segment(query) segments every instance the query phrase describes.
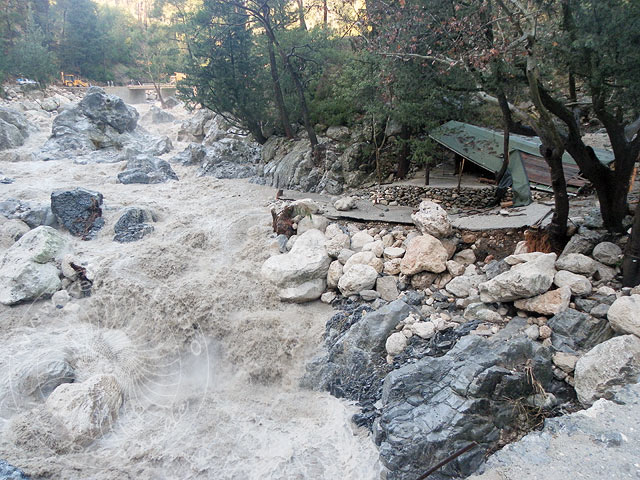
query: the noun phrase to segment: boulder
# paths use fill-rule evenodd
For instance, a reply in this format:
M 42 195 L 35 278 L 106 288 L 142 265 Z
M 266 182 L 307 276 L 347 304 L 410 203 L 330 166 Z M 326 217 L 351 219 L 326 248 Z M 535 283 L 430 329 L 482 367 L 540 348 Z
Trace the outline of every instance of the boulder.
M 467 478 L 485 459 L 485 451 L 499 444 L 503 428 L 518 422 L 518 410 L 513 408 L 513 401 L 536 393 L 529 380 L 525 365 L 529 365 L 532 373 L 544 389 L 548 390 L 553 379 L 551 371 L 551 352 L 539 343 L 531 340 L 520 333 L 526 325 L 525 321 L 514 319 L 508 327 L 489 339 L 471 335 L 463 336 L 444 356 L 425 356 L 392 371 L 385 379 L 379 408 L 382 414 L 373 426 L 374 438 L 379 447 L 381 459 L 388 470 L 387 478 L 395 480 L 414 479 L 425 473 L 425 465 L 435 465 L 462 447 L 476 441 L 480 446 L 466 453 L 462 459 L 449 462 L 438 471 L 438 478 Z
M 419 210 L 411 215 L 412 220 L 421 233 L 433 236 L 439 238 L 447 237 L 451 234 L 452 228 L 446 211 L 436 203 L 428 200 L 423 200 L 419 206 Z
M 571 298 L 572 293 L 570 288 L 565 286 L 555 290 L 547 292 L 538 296 L 526 299 L 517 300 L 514 302 L 514 306 L 521 310 L 538 313 L 542 315 L 555 315 L 564 311 L 568 308 Z
M 406 348 L 407 344 L 407 337 L 403 333 L 399 332 L 395 332 L 390 335 L 387 339 L 385 344 L 385 348 L 388 355 L 394 356 L 400 354 Z
M 363 252 L 369 251 L 373 252 L 376 256 L 377 257 L 381 257 L 383 256 L 384 248 L 384 244 L 381 240 L 377 240 L 370 243 L 364 245 L 362 249 Z
M 349 128 L 345 126 L 329 126 L 326 132 L 326 136 L 333 140 L 337 141 L 341 141 L 349 139 L 350 133 Z
M 448 253 L 439 240 L 431 235 L 427 234 L 414 237 L 409 243 L 405 254 L 401 261 L 401 272 L 406 275 L 412 275 L 423 272 L 443 273 L 446 269 L 446 262 L 448 259 Z
M 378 273 L 372 266 L 365 264 L 354 264 L 347 270 L 345 264 L 345 271 L 338 283 L 338 287 L 341 293 L 345 296 L 355 295 L 356 294 L 363 290 L 369 290 L 374 288 L 378 274 Z
M 54 227 L 58 226 L 57 220 L 51 209 L 50 205 L 34 205 L 15 199 L 10 198 L 0 202 L 0 214 L 10 219 L 18 219 L 23 221 L 31 228 L 35 228 L 42 225 Z
M 448 292 L 459 298 L 465 298 L 469 296 L 472 290 L 477 288 L 486 278 L 480 275 L 462 275 L 454 278 L 446 284 L 445 289 Z
M 345 262 L 344 269 L 345 273 L 349 271 L 351 267 L 357 264 L 362 264 L 371 266 L 377 273 L 381 273 L 383 270 L 383 261 L 379 258 L 371 251 L 363 251 L 354 254 Z
M 480 296 L 482 301 L 486 303 L 512 301 L 517 299 L 534 297 L 547 291 L 551 286 L 554 280 L 556 255 L 552 254 L 543 254 L 533 260 L 513 266 L 510 270 L 499 275 L 479 285 Z
M 111 426 L 115 421 L 123 401 L 122 391 L 114 375 L 96 375 L 80 383 L 66 383 L 57 387 L 46 400 L 45 407 L 52 416 L 59 420 L 69 433 L 72 440 L 81 445 L 87 445 L 110 430 Z
M 207 124 L 215 118 L 215 113 L 205 108 L 203 108 L 196 111 L 195 114 L 183 122 L 178 132 L 178 141 L 202 142 L 204 139 L 206 131 L 205 129 Z
M 325 246 L 327 253 L 333 258 L 337 258 L 342 250 L 347 249 L 351 246 L 351 241 L 349 235 L 341 232 L 327 239 Z
M 582 296 L 590 294 L 592 290 L 591 282 L 585 277 L 565 270 L 561 270 L 556 273 L 554 277 L 554 282 L 557 287 L 569 287 L 571 290 L 573 295 Z
M 340 198 L 334 202 L 334 208 L 339 211 L 347 211 L 355 209 L 357 205 L 356 199 L 353 197 L 344 197 Z
M 382 299 L 388 302 L 391 302 L 397 299 L 399 294 L 397 286 L 397 278 L 393 276 L 382 276 L 377 279 L 376 284 L 376 290 Z
M 592 254 L 595 260 L 609 266 L 615 266 L 619 261 L 622 255 L 622 249 L 617 245 L 613 243 L 609 242 L 601 242 L 594 247 Z
M 351 249 L 356 252 L 360 251 L 365 245 L 374 241 L 373 237 L 365 231 L 361 231 L 354 234 L 351 238 Z
M 633 335 L 623 335 L 608 340 L 596 346 L 580 358 L 576 364 L 574 376 L 576 392 L 581 403 L 586 406 L 593 404 L 599 398 L 612 399 L 618 390 L 628 384 L 637 382 L 640 375 L 640 339 Z
M 58 268 L 50 262 L 61 257 L 67 248 L 67 241 L 62 235 L 52 228 L 43 226 L 30 231 L 25 234 L 0 257 L 0 303 L 7 305 L 13 305 L 24 301 L 33 300 L 43 296 L 49 296 L 59 289 L 61 284 Z
M 339 261 L 335 260 L 330 264 L 327 275 L 327 287 L 330 289 L 336 289 L 338 286 L 338 282 L 343 274 L 343 265 Z
M 257 166 L 260 159 L 261 146 L 257 143 L 237 138 L 222 138 L 206 147 L 205 151 L 206 153 L 200 164 L 200 168 L 198 169 L 197 176 L 211 176 L 215 178 L 248 178 L 255 177 L 258 172 Z
M 465 265 L 459 263 L 453 260 L 448 260 L 446 263 L 447 270 L 451 275 L 453 277 L 457 277 L 464 274 L 465 272 Z
M 398 259 L 404 256 L 404 255 L 406 251 L 404 248 L 400 247 L 386 247 L 383 251 L 383 256 L 385 260 Z
M 303 217 L 298 223 L 297 234 L 299 235 L 309 230 L 314 229 L 320 230 L 323 234 L 330 221 L 325 217 L 321 215 L 316 214 Z
M 463 316 L 465 319 L 470 321 L 477 320 L 482 322 L 493 323 L 502 323 L 504 319 L 499 313 L 493 310 L 483 303 L 473 303 L 468 305 L 465 309 Z
M 629 296 L 623 296 L 617 299 L 610 307 L 607 312 L 607 317 L 613 329 L 617 332 L 627 334 L 632 334 L 640 338 L 640 295 L 636 294 Z
M 0 107 L 0 150 L 4 150 L 18 147 L 24 144 L 26 138 L 29 134 L 32 127 L 23 114 L 10 108 Z
M 589 229 L 585 227 L 580 227 L 579 232 L 573 235 L 565 247 L 561 255 L 562 256 L 572 253 L 578 253 L 586 255 L 590 255 L 592 253 L 593 249 L 603 238 L 603 234 Z
M 16 219 L 10 219 L 0 225 L 0 248 L 9 248 L 26 233 L 30 230 L 29 226 L 23 221 Z
M 124 184 L 131 184 L 135 183 L 146 184 L 152 184 L 163 183 L 169 180 L 178 180 L 177 176 L 167 161 L 148 155 L 139 155 L 127 161 L 126 169 L 117 175 L 118 181 Z
M 153 213 L 145 209 L 132 207 L 125 210 L 116 223 L 114 227 L 114 231 L 115 235 L 113 240 L 122 243 L 126 243 L 139 240 L 148 234 L 154 231 L 154 227 L 150 223 L 155 221 Z
M 281 300 L 296 302 L 303 302 L 317 299 L 321 296 L 326 286 L 326 279 L 331 260 L 324 247 L 325 237 L 319 230 L 309 230 L 303 234 L 299 236 L 289 253 L 270 257 L 262 266 L 261 273 L 265 279 L 276 285 Z
M 577 253 L 569 253 L 571 254 L 564 255 L 558 258 L 556 262 L 556 268 L 559 270 L 566 270 L 576 274 L 591 275 L 596 271 L 596 262 L 591 258 L 585 255 Z
M 528 262 L 539 258 L 545 254 L 541 252 L 533 252 L 527 253 L 514 254 L 507 256 L 504 260 L 507 264 L 512 266 L 515 265 Z
M 547 321 L 547 325 L 552 331 L 552 342 L 554 347 L 559 351 L 563 351 L 569 353 L 588 350 L 612 337 L 614 333 L 606 319 L 599 319 L 583 312 L 568 308 L 568 309 L 555 315 Z
M 97 126 L 101 128 L 110 127 L 119 133 L 130 132 L 135 130 L 139 116 L 138 112 L 132 107 L 128 105 L 120 98 L 116 96 L 106 94 L 104 90 L 98 87 L 91 87 L 78 105 L 83 114 Z
M 60 224 L 64 226 L 72 235 L 80 237 L 84 240 L 88 240 L 95 237 L 98 232 L 104 225 L 101 206 L 103 201 L 103 197 L 101 193 L 96 192 L 80 188 L 66 191 L 56 191 L 51 194 L 51 209 Z
M 453 260 L 458 263 L 467 266 L 476 263 L 476 255 L 472 249 L 466 249 L 457 253 L 453 256 Z
M 161 109 L 154 105 L 153 105 L 147 114 L 144 115 L 142 119 L 146 121 L 150 122 L 154 124 L 171 123 L 175 121 L 176 119 L 172 114 Z

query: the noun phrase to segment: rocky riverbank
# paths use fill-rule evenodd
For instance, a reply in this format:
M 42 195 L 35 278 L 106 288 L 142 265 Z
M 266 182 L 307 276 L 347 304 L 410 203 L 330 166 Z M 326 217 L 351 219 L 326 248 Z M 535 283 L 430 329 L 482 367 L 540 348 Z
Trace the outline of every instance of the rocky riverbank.
M 478 446 L 441 469 L 433 478 L 463 478 L 474 472 L 489 454 L 541 424 L 543 419 L 589 406 L 599 398 L 612 398 L 622 386 L 635 382 L 640 374 L 640 291 L 620 288 L 621 238 L 607 238 L 592 215 L 572 218 L 578 227 L 562 254 L 527 251 L 527 242 L 520 241 L 511 255 L 480 255 L 483 237 L 453 230 L 443 209 L 436 203 L 424 200 L 413 217 L 415 227 L 365 227 L 352 223 L 330 223 L 310 199 L 272 206 L 277 243 L 283 253 L 272 257 L 263 265 L 262 274 L 277 287 L 282 301 L 302 302 L 320 298 L 339 310 L 326 325 L 323 350 L 309 365 L 304 385 L 357 401 L 362 411 L 353 420 L 372 429 L 388 479 L 411 479 L 471 443 Z

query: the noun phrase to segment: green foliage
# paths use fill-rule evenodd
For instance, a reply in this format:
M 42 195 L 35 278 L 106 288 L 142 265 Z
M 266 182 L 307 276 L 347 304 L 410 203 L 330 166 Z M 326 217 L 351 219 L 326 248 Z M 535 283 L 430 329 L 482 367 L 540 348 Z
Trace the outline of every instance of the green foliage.
M 49 81 L 56 76 L 57 67 L 54 57 L 45 44 L 46 40 L 41 28 L 36 23 L 30 14 L 26 26 L 26 31 L 13 47 L 10 56 L 10 72 L 14 75 L 27 77 L 36 81 L 44 86 Z

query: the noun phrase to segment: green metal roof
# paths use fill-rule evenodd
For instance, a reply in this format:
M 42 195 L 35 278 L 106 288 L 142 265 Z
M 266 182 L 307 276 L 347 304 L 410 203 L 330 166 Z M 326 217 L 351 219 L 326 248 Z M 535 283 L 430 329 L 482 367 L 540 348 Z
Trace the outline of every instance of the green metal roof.
M 430 133 L 430 137 L 436 141 L 466 158 L 493 172 L 498 172 L 502 165 L 503 144 L 504 140 L 503 133 L 480 127 L 455 121 L 450 121 Z M 528 154 L 540 157 L 539 147 L 542 143 L 539 138 L 510 134 L 509 139 L 509 145 L 510 151 L 518 150 Z M 599 160 L 605 165 L 612 163 L 614 159 L 613 153 L 605 150 L 594 149 Z M 563 157 L 563 163 L 575 165 L 575 160 L 566 152 Z

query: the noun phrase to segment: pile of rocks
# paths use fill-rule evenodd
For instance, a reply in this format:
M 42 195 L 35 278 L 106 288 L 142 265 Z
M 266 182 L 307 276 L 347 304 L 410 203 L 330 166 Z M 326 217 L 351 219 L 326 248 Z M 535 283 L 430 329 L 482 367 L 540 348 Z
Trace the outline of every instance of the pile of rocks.
M 604 240 L 603 233 L 581 226 L 561 254 L 526 251 L 526 242 L 519 243 L 514 253 L 502 259 L 477 258 L 479 238 L 454 232 L 443 208 L 426 200 L 412 217 L 416 227 L 374 227 L 362 230 L 356 225 L 331 223 L 306 199 L 306 213 L 298 207 L 289 212 L 288 235 L 278 235 L 274 243 L 283 253 L 271 257 L 263 267 L 263 275 L 278 286 L 283 301 L 306 301 L 319 298 L 343 309 L 328 323 L 324 352 L 311 363 L 304 383 L 358 401 L 363 410 L 355 420 L 372 428 L 391 479 L 409 479 L 468 443 L 477 441 L 482 448 L 447 466 L 442 478 L 472 473 L 483 460 L 484 451 L 494 448 L 523 421 L 514 413 L 513 402 L 535 410 L 556 411 L 574 407 L 576 399 L 586 407 L 599 398 L 611 398 L 620 387 L 639 378 L 640 363 L 640 289 L 622 289 L 619 283 L 621 246 Z

